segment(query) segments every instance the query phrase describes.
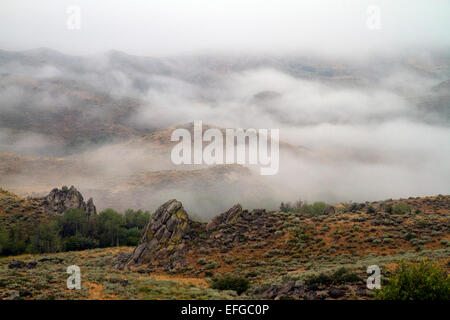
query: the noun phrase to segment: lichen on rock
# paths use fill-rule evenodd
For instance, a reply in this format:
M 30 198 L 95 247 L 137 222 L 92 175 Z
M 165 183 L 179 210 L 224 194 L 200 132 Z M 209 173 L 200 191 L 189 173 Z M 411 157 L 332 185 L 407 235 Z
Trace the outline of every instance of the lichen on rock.
M 216 228 L 220 225 L 225 224 L 230 224 L 236 222 L 242 213 L 242 208 L 240 204 L 237 204 L 225 212 L 215 217 L 208 223 L 206 227 L 208 231 L 214 230 Z
M 144 230 L 141 240 L 131 255 L 127 260 L 121 260 L 116 263 L 119 268 L 147 264 L 151 266 L 159 266 L 166 270 L 173 270 L 186 266 L 186 254 L 201 247 L 210 248 L 231 248 L 235 245 L 246 240 L 254 234 L 261 233 L 267 236 L 274 219 L 263 209 L 256 209 L 251 211 L 243 210 L 240 204 L 235 205 L 225 212 L 212 219 L 208 224 L 191 220 L 179 201 L 173 199 L 168 201 L 157 209 Z
M 181 203 L 175 199 L 168 201 L 156 210 L 150 221 L 144 230 L 143 235 L 139 243 L 126 263 L 126 266 L 148 263 L 150 264 L 157 261 L 161 265 L 166 264 L 171 264 L 175 263 L 179 265 L 185 265 L 184 257 L 186 242 L 189 238 L 189 231 L 191 226 L 195 224 L 188 216 Z

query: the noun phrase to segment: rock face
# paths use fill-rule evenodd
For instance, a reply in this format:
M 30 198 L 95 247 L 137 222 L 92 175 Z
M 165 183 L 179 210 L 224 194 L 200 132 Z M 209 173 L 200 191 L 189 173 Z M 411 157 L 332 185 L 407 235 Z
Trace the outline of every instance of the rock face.
M 27 263 L 23 261 L 19 260 L 11 260 L 10 264 L 8 266 L 9 269 L 21 269 L 23 268 L 32 269 L 36 268 L 37 264 L 37 262 L 33 261 Z
M 206 227 L 208 231 L 210 231 L 216 229 L 219 225 L 224 224 L 228 224 L 236 222 L 239 217 L 242 213 L 242 208 L 240 204 L 236 204 L 231 208 L 227 211 L 215 217 L 208 223 Z
M 325 209 L 324 214 L 329 215 L 334 215 L 335 213 L 335 208 L 333 206 L 329 206 Z
M 177 269 L 186 265 L 185 255 L 198 246 L 208 249 L 220 248 L 221 252 L 232 249 L 235 245 L 249 241 L 265 239 L 273 232 L 274 216 L 262 209 L 256 209 L 250 212 L 242 209 L 241 205 L 237 204 L 225 212 L 214 218 L 208 224 L 192 221 L 188 216 L 181 203 L 174 199 L 162 205 L 155 213 L 146 227 L 139 244 L 128 258 L 122 257 L 118 259 L 116 266 L 120 267 L 147 264 L 151 266 L 159 265 L 168 270 Z
M 184 257 L 187 241 L 191 239 L 190 231 L 195 229 L 196 223 L 190 220 L 180 201 L 173 199 L 163 204 L 154 214 L 145 229 L 142 238 L 125 265 L 127 266 L 146 263 L 151 264 L 155 262 L 165 266 L 169 269 L 173 267 L 183 266 L 185 263 Z
M 56 188 L 51 191 L 47 196 L 42 199 L 42 205 L 46 213 L 53 214 L 61 214 L 65 213 L 68 209 L 80 209 L 84 211 L 88 216 L 97 214 L 95 205 L 94 205 L 92 197 L 85 203 L 82 195 L 76 188 L 72 186 L 68 188 L 64 185 L 61 190 Z
M 227 211 L 214 218 L 207 226 L 207 233 L 208 241 L 202 245 L 208 248 L 219 248 L 223 253 L 233 249 L 234 247 L 239 245 L 248 241 L 262 241 L 274 232 L 273 226 L 275 217 L 263 209 L 255 209 L 251 211 L 246 210 L 242 210 L 241 206 L 237 204 Z

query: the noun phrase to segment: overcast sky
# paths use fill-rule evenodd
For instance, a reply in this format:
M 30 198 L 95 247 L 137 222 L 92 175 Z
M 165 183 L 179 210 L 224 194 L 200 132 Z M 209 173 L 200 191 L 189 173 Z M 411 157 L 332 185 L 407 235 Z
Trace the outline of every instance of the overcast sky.
M 408 48 L 448 48 L 450 44 L 450 0 L 389 0 L 385 1 L 319 0 L 310 1 L 286 0 L 82 0 L 0 0 L 0 49 L 19 50 L 41 47 L 47 47 L 74 54 L 92 54 L 114 49 L 140 55 L 169 55 L 207 51 L 282 53 L 309 50 L 324 54 L 329 53 L 358 53 L 377 50 L 384 52 Z M 66 26 L 69 15 L 66 11 L 71 4 L 81 8 L 81 29 L 71 30 Z M 380 29 L 367 28 L 368 7 L 372 5 L 378 6 L 380 10 Z

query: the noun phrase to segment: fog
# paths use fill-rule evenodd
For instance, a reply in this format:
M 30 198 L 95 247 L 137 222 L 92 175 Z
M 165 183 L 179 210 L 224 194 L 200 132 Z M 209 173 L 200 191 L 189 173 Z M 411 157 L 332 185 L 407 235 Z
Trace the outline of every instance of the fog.
M 318 200 L 332 202 L 373 200 L 443 193 L 448 193 L 450 172 L 448 91 L 435 91 L 447 80 L 448 74 L 436 65 L 441 65 L 441 60 L 433 57 L 406 64 L 393 57 L 384 58 L 385 63 L 396 67 L 377 68 L 375 73 L 370 65 L 345 61 L 331 62 L 323 58 L 285 57 L 258 58 L 229 56 L 194 56 L 152 60 L 112 52 L 92 57 L 70 57 L 66 60 L 58 52 L 38 50 L 15 55 L 3 76 L 0 91 L 2 118 L 0 141 L 2 150 L 31 157 L 12 162 L 4 161 L 8 169 L 2 179 L 2 185 L 21 194 L 36 192 L 43 194 L 55 186 L 75 185 L 87 196 L 94 196 L 99 208 L 114 207 L 121 210 L 131 207 L 154 209 L 168 198 L 179 198 L 190 211 L 201 217 L 210 217 L 238 202 L 248 207 L 264 206 L 273 210 L 281 201 Z M 278 175 L 266 177 L 259 176 L 258 168 L 250 167 L 250 171 L 219 171 L 207 166 L 175 166 L 170 160 L 170 127 L 192 123 L 201 119 L 204 124 L 227 128 L 280 129 L 281 149 Z M 288 66 L 295 64 L 309 67 L 307 73 L 297 72 Z M 106 129 L 119 124 L 125 128 L 125 135 Z M 96 139 L 105 135 L 104 130 L 112 137 L 108 140 Z M 154 67 L 148 70 L 141 68 L 150 62 Z M 195 170 L 190 174 L 184 174 L 185 170 Z M 231 66 L 224 73 L 223 66 Z
M 346 55 L 359 56 L 364 53 L 376 51 L 384 53 L 397 52 L 406 48 L 448 48 L 450 39 L 448 35 L 450 6 L 447 0 L 436 0 L 431 3 L 425 0 L 400 0 L 396 1 L 382 0 L 371 1 L 349 0 L 328 0 L 308 1 L 286 0 L 246 0 L 242 1 L 234 0 L 155 0 L 149 1 L 99 0 L 95 1 L 83 0 L 74 1 L 64 0 L 2 0 L 0 14 L 0 47 L 10 50 L 21 50 L 39 47 L 49 47 L 71 54 L 92 54 L 114 49 L 140 55 L 173 55 L 203 51 L 286 53 L 300 50 L 328 56 Z M 80 29 L 69 29 L 66 24 L 69 17 L 67 10 L 71 5 L 80 8 Z M 380 9 L 380 28 L 375 30 L 367 28 L 371 5 Z

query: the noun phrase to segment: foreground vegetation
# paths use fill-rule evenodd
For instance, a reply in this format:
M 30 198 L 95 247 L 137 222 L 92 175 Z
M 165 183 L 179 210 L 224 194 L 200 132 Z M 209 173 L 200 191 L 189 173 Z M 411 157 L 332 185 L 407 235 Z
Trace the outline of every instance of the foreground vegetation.
M 391 278 L 386 281 L 387 283 L 382 289 L 377 292 L 376 298 L 386 300 L 423 300 L 427 301 L 442 300 L 446 301 L 450 300 L 450 275 L 446 272 L 444 268 L 429 262 L 422 260 L 420 263 L 402 262 L 395 271 Z
M 137 270 L 119 270 L 112 267 L 115 256 L 121 253 L 130 252 L 134 249 L 130 247 L 119 247 L 50 254 L 28 255 L 0 258 L 0 299 L 43 299 L 47 300 L 60 299 L 234 299 L 238 295 L 233 291 L 220 291 L 209 288 L 209 284 L 203 279 L 161 274 L 161 273 L 150 274 Z M 68 290 L 66 282 L 69 275 L 65 272 L 68 265 L 78 265 L 81 270 L 81 290 Z M 9 267 L 16 261 L 22 261 L 26 264 L 22 268 Z
M 119 247 L 50 254 L 28 255 L 0 258 L 0 299 L 155 299 L 260 299 L 261 286 L 266 287 L 280 280 L 269 276 L 270 267 L 265 271 L 268 278 L 263 283 L 242 276 L 222 275 L 215 275 L 211 277 L 201 277 L 182 274 L 152 271 L 143 268 L 120 270 L 112 266 L 115 259 L 122 254 L 132 252 L 132 247 Z M 431 262 L 432 255 L 422 262 L 401 262 L 390 272 L 391 263 L 380 262 L 384 270 L 382 290 L 369 291 L 365 296 L 358 296 L 356 292 L 349 299 L 427 300 L 449 300 L 450 284 L 449 276 L 442 262 Z M 340 288 L 364 282 L 366 276 L 358 262 L 337 269 L 332 267 L 323 267 L 318 270 L 307 272 L 300 277 L 309 289 L 318 290 L 331 284 Z M 67 290 L 66 282 L 69 275 L 65 271 L 68 265 L 78 265 L 81 270 L 81 290 Z M 407 257 L 403 256 L 393 260 L 398 261 Z M 18 266 L 18 261 L 23 262 L 23 266 Z

